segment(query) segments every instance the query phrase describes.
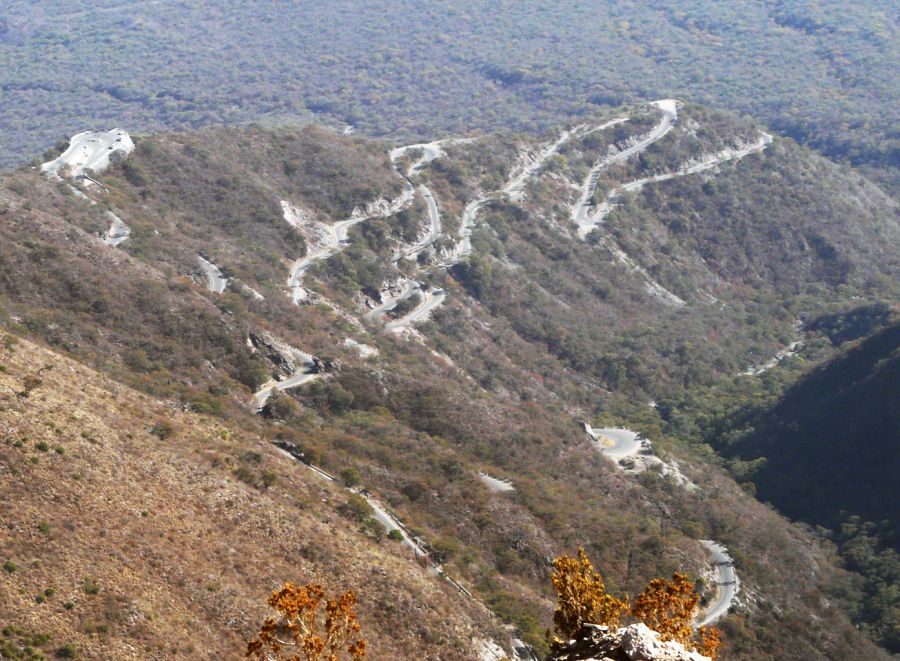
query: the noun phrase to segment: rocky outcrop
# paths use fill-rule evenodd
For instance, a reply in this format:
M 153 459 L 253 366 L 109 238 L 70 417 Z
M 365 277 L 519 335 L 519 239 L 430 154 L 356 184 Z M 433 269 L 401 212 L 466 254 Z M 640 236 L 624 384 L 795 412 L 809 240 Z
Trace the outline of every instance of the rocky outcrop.
M 598 625 L 586 624 L 577 638 L 571 641 L 561 650 L 548 657 L 549 661 L 710 661 L 710 657 L 685 649 L 681 644 L 674 641 L 662 641 L 658 633 L 650 629 L 643 622 L 614 630 Z
M 250 332 L 249 337 L 250 346 L 257 350 L 284 374 L 293 375 L 307 371 L 311 368 L 319 366 L 319 359 L 280 340 L 265 332 Z

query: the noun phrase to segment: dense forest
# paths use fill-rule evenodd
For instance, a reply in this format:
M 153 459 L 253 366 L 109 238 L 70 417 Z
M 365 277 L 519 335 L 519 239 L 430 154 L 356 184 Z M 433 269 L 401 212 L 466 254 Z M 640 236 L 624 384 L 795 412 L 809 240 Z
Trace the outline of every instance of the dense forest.
M 885 0 L 849 5 L 835 1 L 722 3 L 710 0 L 590 3 L 572 0 L 550 5 L 532 0 L 502 4 L 448 0 L 421 5 L 402 1 L 302 3 L 220 1 L 202 4 L 108 0 L 87 6 L 74 0 L 45 4 L 12 0 L 0 12 L 0 133 L 5 149 L 0 164 L 21 163 L 61 137 L 87 128 L 120 125 L 132 131 L 188 128 L 214 123 L 325 121 L 339 128 L 348 123 L 371 135 L 408 138 L 504 128 L 537 131 L 604 106 L 662 97 L 676 97 L 752 114 L 783 134 L 815 147 L 832 158 L 857 164 L 892 187 L 896 185 L 898 39 L 895 6 Z
M 840 357 L 815 370 L 786 393 L 777 406 L 758 417 L 751 415 L 732 421 L 732 427 L 753 429 L 720 448 L 727 456 L 761 463 L 752 476 L 758 495 L 795 518 L 836 530 L 848 515 L 857 515 L 868 521 L 885 522 L 891 530 L 900 526 L 896 504 L 900 499 L 900 486 L 894 478 L 900 468 L 900 327 L 895 325 L 869 337 Z
M 808 523 L 825 539 L 834 544 L 847 567 L 862 575 L 840 587 L 841 594 L 852 602 L 859 621 L 884 645 L 896 652 L 900 638 L 900 623 L 897 619 L 898 598 L 892 587 L 900 575 L 900 562 L 897 555 L 896 471 L 900 454 L 898 420 L 897 364 L 899 344 L 896 310 L 886 305 L 861 305 L 810 318 L 804 323 L 804 358 L 794 357 L 759 380 L 741 376 L 709 388 L 694 388 L 687 398 L 659 403 L 667 432 L 691 442 L 708 444 L 726 459 L 726 466 L 744 488 L 798 520 Z M 839 353 L 829 360 L 820 360 L 836 349 Z

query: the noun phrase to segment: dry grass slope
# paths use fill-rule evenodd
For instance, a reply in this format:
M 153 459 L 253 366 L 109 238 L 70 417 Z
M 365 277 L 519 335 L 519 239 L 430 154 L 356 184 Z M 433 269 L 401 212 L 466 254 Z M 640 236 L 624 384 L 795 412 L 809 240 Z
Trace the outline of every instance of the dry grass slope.
M 395 547 L 379 546 L 349 528 L 332 510 L 344 497 L 256 437 L 233 433 L 214 420 L 179 412 L 113 382 L 72 361 L 23 340 L 10 350 L 0 349 L 0 545 L 6 570 L 0 573 L 0 626 L 51 636 L 42 649 L 49 656 L 67 644 L 74 645 L 81 659 L 236 659 L 265 615 L 265 597 L 285 580 L 320 581 L 339 591 L 353 587 L 360 595 L 360 621 L 370 642 L 371 658 L 471 658 L 471 638 L 491 636 L 487 613 L 433 578 Z M 269 470 L 277 480 L 267 490 L 258 489 L 236 478 L 235 468 L 246 464 L 259 474 Z M 41 379 L 26 398 L 22 396 L 28 376 Z M 160 421 L 168 421 L 170 436 L 161 440 Z M 256 452 L 250 464 L 238 458 Z M 1 640 L 16 642 L 15 634 Z

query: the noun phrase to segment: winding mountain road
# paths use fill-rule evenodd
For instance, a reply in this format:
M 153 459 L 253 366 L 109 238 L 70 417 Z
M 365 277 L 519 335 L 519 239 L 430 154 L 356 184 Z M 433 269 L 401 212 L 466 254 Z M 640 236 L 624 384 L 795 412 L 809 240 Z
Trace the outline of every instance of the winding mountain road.
M 266 404 L 273 393 L 277 391 L 283 391 L 301 386 L 321 377 L 322 373 L 312 371 L 312 364 L 307 364 L 303 371 L 288 378 L 281 381 L 270 381 L 260 388 L 254 395 L 254 399 L 258 410 L 262 409 Z
M 198 260 L 207 279 L 207 283 L 209 290 L 215 293 L 223 293 L 229 284 L 229 279 L 223 275 L 219 267 L 212 262 L 201 255 L 197 255 Z
M 489 196 L 470 201 L 465 207 L 462 215 L 458 241 L 450 252 L 450 257 L 442 264 L 446 269 L 465 259 L 472 251 L 471 236 L 475 225 L 477 213 L 484 207 L 500 196 Z
M 700 542 L 708 552 L 711 562 L 716 566 L 717 582 L 717 595 L 703 614 L 698 617 L 694 624 L 694 628 L 710 625 L 726 614 L 731 607 L 738 593 L 740 584 L 731 559 L 726 548 L 719 543 L 709 540 L 701 540 Z
M 748 155 L 765 149 L 772 141 L 772 136 L 763 132 L 754 142 L 737 145 L 683 164 L 675 171 L 642 178 L 618 185 L 608 192 L 603 202 L 595 207 L 592 203 L 601 172 L 610 167 L 642 152 L 669 133 L 677 119 L 677 100 L 666 99 L 651 103 L 662 111 L 662 119 L 652 130 L 623 149 L 599 161 L 591 170 L 583 185 L 579 199 L 573 207 L 571 215 L 578 237 L 583 241 L 598 226 L 603 223 L 607 216 L 625 193 L 638 191 L 645 185 L 699 173 L 714 168 L 727 161 L 738 160 Z M 647 293 L 666 305 L 677 307 L 685 306 L 686 302 L 653 278 L 647 271 L 628 255 L 609 237 L 603 237 L 599 243 L 610 250 L 616 260 L 635 273 L 644 281 Z
M 389 152 L 389 158 L 396 168 L 396 162 L 410 151 L 422 150 L 422 155 L 408 167 L 406 173 L 399 173 L 407 179 L 410 179 L 420 173 L 425 166 L 431 162 L 444 154 L 443 145 L 462 141 L 465 139 L 451 139 L 440 140 L 429 143 L 420 143 L 398 147 L 393 149 Z
M 653 103 L 662 111 L 662 119 L 652 130 L 594 165 L 582 187 L 579 200 L 573 209 L 572 218 L 582 239 L 603 220 L 622 193 L 638 190 L 647 184 L 697 173 L 766 148 L 772 137 L 764 134 L 752 144 L 741 145 L 683 165 L 677 171 L 644 178 L 619 185 L 610 192 L 603 203 L 592 209 L 591 203 L 602 171 L 639 153 L 669 133 L 677 118 L 677 102 L 667 98 Z M 401 250 L 398 258 L 414 258 L 441 237 L 442 227 L 439 208 L 429 188 L 423 182 L 415 186 L 412 180 L 431 162 L 443 154 L 441 144 L 448 141 L 397 147 L 389 153 L 393 164 L 414 148 L 423 152 L 401 175 L 408 181 L 404 193 L 387 208 L 374 213 L 362 213 L 330 226 L 323 247 L 294 262 L 289 281 L 295 303 L 307 297 L 300 283 L 304 272 L 315 262 L 326 259 L 340 250 L 352 226 L 370 219 L 392 215 L 410 203 L 416 191 L 427 203 L 429 227 L 425 236 Z M 573 137 L 626 122 L 629 118 L 617 118 L 592 129 L 582 126 L 563 132 L 558 139 L 514 170 L 506 184 L 499 190 L 470 201 L 464 208 L 458 241 L 441 265 L 446 269 L 472 253 L 471 236 L 479 211 L 492 201 L 506 197 L 515 202 L 521 202 L 528 181 L 537 175 L 547 162 Z M 696 627 L 712 623 L 727 613 L 735 599 L 739 585 L 731 560 L 723 545 L 704 539 L 702 543 L 716 569 L 717 597 L 695 621 Z M 419 284 L 409 279 L 399 294 L 366 313 L 367 319 L 376 320 L 401 301 L 420 291 L 424 294 L 422 302 L 401 318 L 387 323 L 384 328 L 389 332 L 402 333 L 429 316 L 446 298 L 445 291 L 432 288 L 422 290 Z M 638 433 L 622 428 L 593 429 L 585 422 L 584 429 L 603 454 L 618 462 L 645 454 L 647 448 Z M 372 509 L 372 516 L 388 533 L 396 529 L 402 537 L 402 544 L 419 558 L 427 559 L 427 552 L 393 515 L 364 490 L 349 489 L 365 498 Z M 321 376 L 307 369 L 281 382 L 271 382 L 256 394 L 257 403 L 262 407 L 272 392 L 299 386 Z M 672 304 L 683 305 L 684 301 L 651 280 L 644 270 L 623 253 L 618 259 L 645 274 L 651 293 Z M 478 476 L 493 492 L 513 491 L 513 484 L 482 473 Z M 429 561 L 429 570 L 450 580 L 440 566 Z M 335 481 L 332 475 L 306 464 L 324 478 Z M 462 592 L 469 592 L 454 582 Z
M 431 162 L 444 155 L 443 145 L 470 142 L 474 139 L 451 138 L 430 143 L 423 143 L 395 148 L 388 154 L 396 169 L 398 159 L 413 150 L 422 150 L 421 156 L 409 166 L 405 174 L 397 170 L 400 175 L 405 177 L 409 186 L 414 187 L 412 179 L 419 174 Z M 436 242 L 442 234 L 442 224 L 439 208 L 432 192 L 423 182 L 418 185 L 418 192 L 426 202 L 428 213 L 429 227 L 424 237 L 415 243 L 400 250 L 395 260 L 406 259 L 413 259 Z M 443 302 L 445 294 L 442 290 L 432 289 L 424 289 L 421 303 L 401 318 L 387 323 L 384 330 L 399 334 L 410 328 L 414 323 L 424 320 L 430 315 L 431 311 Z M 406 284 L 401 294 L 385 301 L 380 305 L 366 314 L 369 319 L 378 319 L 386 312 L 394 308 L 400 302 L 422 290 L 420 284 L 410 280 Z
M 301 284 L 304 273 L 315 263 L 326 259 L 340 251 L 348 239 L 350 228 L 359 223 L 372 219 L 388 217 L 398 212 L 410 204 L 413 200 L 414 188 L 408 182 L 402 194 L 390 202 L 380 200 L 369 205 L 366 211 L 359 211 L 349 218 L 330 225 L 325 225 L 327 232 L 324 244 L 321 248 L 295 261 L 291 269 L 288 280 L 288 286 L 291 292 L 292 301 L 296 304 L 308 298 L 309 294 Z M 286 222 L 296 227 L 297 218 L 289 212 L 290 204 L 282 202 Z
M 368 311 L 365 315 L 365 319 L 372 321 L 378 321 L 386 313 L 397 306 L 400 302 L 409 298 L 416 293 L 420 292 L 421 288 L 419 283 L 408 278 L 403 278 L 403 286 L 399 294 L 395 296 L 386 296 L 378 306 Z
M 641 152 L 667 134 L 672 128 L 677 117 L 677 104 L 674 99 L 654 102 L 664 113 L 662 121 L 649 133 L 630 147 L 602 161 L 592 169 L 582 189 L 582 195 L 572 212 L 572 220 L 576 224 L 578 237 L 584 240 L 593 229 L 601 224 L 624 193 L 639 191 L 644 185 L 700 173 L 732 160 L 738 160 L 748 155 L 765 149 L 772 141 L 772 136 L 764 132 L 753 142 L 726 149 L 684 164 L 675 171 L 638 179 L 633 181 L 621 184 L 608 192 L 605 200 L 594 208 L 590 207 L 600 172 L 604 169 Z
M 579 226 L 578 231 L 579 237 L 584 239 L 591 230 L 602 222 L 616 204 L 618 199 L 625 193 L 638 191 L 645 185 L 699 173 L 713 168 L 719 165 L 732 160 L 738 160 L 748 155 L 765 149 L 772 141 L 772 136 L 763 132 L 755 142 L 735 149 L 726 149 L 712 155 L 702 158 L 698 162 L 686 164 L 676 171 L 639 179 L 618 186 L 608 193 L 606 200 L 597 207 L 588 224 Z
M 513 169 L 507 182 L 500 190 L 485 194 L 467 204 L 463 212 L 457 243 L 449 252 L 448 258 L 444 261 L 443 266 L 448 268 L 468 257 L 472 250 L 471 235 L 477 220 L 477 213 L 492 201 L 508 196 L 513 202 L 520 202 L 524 195 L 524 190 L 529 179 L 537 176 L 548 160 L 556 154 L 572 138 L 584 135 L 608 126 L 589 128 L 583 125 L 562 132 L 558 139 L 540 151 L 524 165 Z
M 432 245 L 440 238 L 442 231 L 442 226 L 440 214 L 437 204 L 433 195 L 429 188 L 421 183 L 418 188 L 419 193 L 425 201 L 427 206 L 429 222 L 429 227 L 428 231 L 424 237 L 415 243 L 401 250 L 399 255 L 404 259 L 414 259 L 422 252 Z
M 88 170 L 96 174 L 106 170 L 114 159 L 123 160 L 134 150 L 135 146 L 127 131 L 118 128 L 105 132 L 87 131 L 74 135 L 70 140 L 68 148 L 58 157 L 41 165 L 41 172 L 53 178 L 63 181 L 65 176 L 94 183 L 106 189 L 86 172 Z M 112 211 L 106 210 L 106 214 L 110 220 L 110 227 L 101 238 L 107 246 L 116 247 L 129 238 L 131 233 L 130 228 Z M 87 201 L 92 205 L 98 205 L 95 201 L 70 184 L 68 184 L 73 193 L 78 197 Z
M 408 329 L 415 323 L 427 319 L 430 315 L 432 311 L 443 303 L 446 297 L 446 292 L 438 289 L 430 289 L 422 293 L 422 302 L 414 309 L 402 317 L 386 324 L 385 329 L 390 332 L 397 334 L 401 333 Z
M 599 209 L 594 213 L 592 202 L 596 189 L 600 174 L 603 170 L 641 153 L 648 147 L 662 138 L 672 129 L 677 118 L 677 102 L 674 98 L 654 101 L 650 105 L 656 106 L 662 113 L 661 121 L 650 131 L 629 144 L 623 149 L 603 159 L 592 168 L 582 188 L 582 194 L 572 213 L 572 219 L 578 228 L 578 234 L 583 240 L 600 221 L 596 219 Z M 613 120 L 615 124 L 622 122 Z
M 317 358 L 310 354 L 277 339 L 267 334 L 262 334 L 254 338 L 252 334 L 247 342 L 254 351 L 258 346 L 269 355 L 270 360 L 276 361 L 292 373 L 290 377 L 279 381 L 272 379 L 262 386 L 254 395 L 257 411 L 261 410 L 274 392 L 295 388 L 310 382 L 322 376 L 321 366 Z M 299 363 L 299 367 L 293 367 Z
M 534 157 L 523 157 L 524 163 L 513 170 L 507 182 L 503 188 L 471 201 L 465 207 L 462 215 L 458 239 L 453 248 L 449 250 L 441 264 L 442 268 L 449 268 L 466 258 L 472 251 L 471 236 L 477 220 L 477 213 L 489 203 L 505 196 L 515 202 L 520 202 L 524 196 L 524 191 L 530 178 L 537 176 L 548 160 L 556 154 L 570 139 L 601 129 L 582 125 L 562 132 L 556 140 L 539 151 Z M 414 323 L 428 317 L 433 310 L 444 302 L 446 295 L 443 291 L 427 293 L 418 307 L 402 318 L 387 325 L 388 330 L 394 332 L 404 331 Z M 391 152 L 392 161 L 413 147 L 424 149 L 423 155 L 407 170 L 410 174 L 419 172 L 425 165 L 441 155 L 440 144 L 448 141 L 398 148 Z M 427 240 L 415 246 L 416 254 L 439 237 L 441 232 L 439 213 L 430 191 L 422 186 L 428 194 L 424 197 L 429 204 L 429 213 L 433 230 Z
M 450 138 L 427 143 L 421 143 L 399 147 L 390 151 L 389 156 L 391 161 L 398 173 L 406 179 L 409 185 L 413 186 L 413 178 L 420 174 L 425 167 L 433 161 L 445 155 L 443 147 L 450 144 L 462 144 L 474 142 L 475 138 Z M 400 258 L 413 259 L 439 239 L 442 232 L 442 226 L 439 208 L 432 192 L 424 183 L 420 183 L 417 190 L 426 203 L 428 210 L 429 228 L 424 237 L 415 243 L 400 250 L 395 261 L 399 261 Z M 405 173 L 397 169 L 397 161 L 409 152 L 420 149 L 422 153 L 407 169 Z
M 700 540 L 700 544 L 706 549 L 717 575 L 717 594 L 715 599 L 702 614 L 698 614 L 694 623 L 694 628 L 710 624 L 726 614 L 733 604 L 739 588 L 739 582 L 730 557 L 725 546 L 710 540 Z M 625 428 L 593 428 L 585 421 L 583 425 L 587 435 L 597 446 L 601 453 L 619 463 L 623 459 L 637 458 L 647 446 L 641 439 L 640 434 Z M 688 485 L 693 483 L 688 482 L 684 485 L 690 492 Z

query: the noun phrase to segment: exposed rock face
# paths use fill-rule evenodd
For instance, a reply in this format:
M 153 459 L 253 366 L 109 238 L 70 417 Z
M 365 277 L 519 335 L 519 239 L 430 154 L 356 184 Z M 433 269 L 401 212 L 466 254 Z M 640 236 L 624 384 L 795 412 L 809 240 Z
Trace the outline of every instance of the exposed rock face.
M 606 627 L 588 624 L 584 626 L 580 635 L 568 643 L 564 649 L 550 656 L 548 661 L 710 661 L 709 657 L 696 652 L 687 650 L 677 642 L 660 640 L 660 635 L 642 623 L 638 623 L 612 631 Z
M 251 345 L 260 352 L 277 367 L 286 374 L 293 375 L 315 364 L 318 359 L 273 337 L 267 333 L 260 333 L 250 332 L 249 337 Z

